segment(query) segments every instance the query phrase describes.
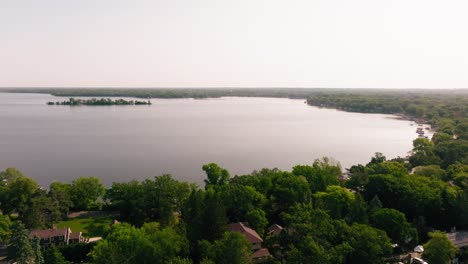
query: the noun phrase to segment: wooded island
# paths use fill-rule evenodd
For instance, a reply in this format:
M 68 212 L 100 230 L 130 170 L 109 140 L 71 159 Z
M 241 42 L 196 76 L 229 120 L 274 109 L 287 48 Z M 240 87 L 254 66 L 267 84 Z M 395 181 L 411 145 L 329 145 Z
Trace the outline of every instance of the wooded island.
M 65 105 L 76 106 L 83 105 L 98 106 L 121 105 L 150 105 L 152 104 L 150 100 L 146 101 L 132 100 L 117 99 L 113 100 L 109 98 L 103 98 L 81 99 L 69 98 L 69 100 L 68 101 L 54 102 L 51 101 L 46 104 L 49 105 Z

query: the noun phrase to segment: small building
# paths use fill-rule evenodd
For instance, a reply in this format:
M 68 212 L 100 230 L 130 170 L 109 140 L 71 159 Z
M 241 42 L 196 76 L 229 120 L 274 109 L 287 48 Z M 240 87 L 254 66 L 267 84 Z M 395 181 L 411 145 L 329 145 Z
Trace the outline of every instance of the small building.
M 40 244 L 43 249 L 46 249 L 52 245 L 59 246 L 71 244 L 76 243 L 84 242 L 85 240 L 81 232 L 72 233 L 71 228 L 65 227 L 67 228 L 57 228 L 41 230 L 34 230 L 30 232 L 29 237 L 30 240 L 34 239 L 34 237 L 38 237 L 40 240 Z
M 268 258 L 272 256 L 267 248 L 260 248 L 259 250 L 255 251 L 252 255 L 253 260 L 258 263 L 258 262 L 262 262 L 268 259 Z
M 252 259 L 256 262 L 262 262 L 272 256 L 267 248 L 262 248 L 262 244 L 263 240 L 256 231 L 251 228 L 247 222 L 243 222 L 236 223 L 230 224 L 228 230 L 232 232 L 236 232 L 240 233 L 246 237 L 251 244 L 252 254 Z
M 276 236 L 280 235 L 280 234 L 284 229 L 283 227 L 277 224 L 274 224 L 268 228 L 268 232 L 267 235 L 272 236 Z
M 261 244 L 264 240 L 259 236 L 257 232 L 249 227 L 248 223 L 244 222 L 238 222 L 240 223 L 236 223 L 230 224 L 228 230 L 232 232 L 237 232 L 243 234 L 251 244 L 252 246 L 252 251 L 257 250 L 261 248 Z
M 454 231 L 456 232 L 447 233 L 447 236 L 450 241 L 458 248 L 468 247 L 468 231 Z
M 72 232 L 71 234 L 70 232 L 69 239 L 69 244 L 78 243 L 83 243 L 85 242 L 85 238 L 82 236 L 82 232 Z

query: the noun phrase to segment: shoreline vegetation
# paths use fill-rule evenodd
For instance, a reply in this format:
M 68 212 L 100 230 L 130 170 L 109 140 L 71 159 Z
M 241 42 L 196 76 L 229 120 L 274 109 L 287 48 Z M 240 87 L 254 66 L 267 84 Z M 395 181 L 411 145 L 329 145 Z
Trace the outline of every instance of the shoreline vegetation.
M 150 105 L 152 104 L 150 100 L 146 101 L 133 100 L 129 100 L 119 99 L 113 100 L 109 98 L 103 98 L 81 99 L 69 98 L 69 100 L 67 101 L 57 101 L 55 102 L 51 101 L 47 102 L 47 105 L 61 105 L 78 106 L 82 105 L 93 106 L 100 106 L 121 105 Z

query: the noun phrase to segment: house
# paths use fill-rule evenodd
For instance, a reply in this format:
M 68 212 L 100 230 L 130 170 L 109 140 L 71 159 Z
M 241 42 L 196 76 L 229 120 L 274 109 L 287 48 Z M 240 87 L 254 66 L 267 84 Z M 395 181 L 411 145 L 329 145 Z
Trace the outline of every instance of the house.
M 240 223 L 236 223 L 230 224 L 228 230 L 232 232 L 237 232 L 243 234 L 251 244 L 252 246 L 252 250 L 257 250 L 261 248 L 261 244 L 264 240 L 259 236 L 257 232 L 249 227 L 248 223 L 244 222 L 238 222 Z
M 272 236 L 276 236 L 280 235 L 280 234 L 283 230 L 284 228 L 281 226 L 277 224 L 274 224 L 268 228 L 268 232 L 267 235 Z
M 78 243 L 84 243 L 86 241 L 84 237 L 82 236 L 82 232 L 71 232 L 69 236 L 69 244 Z
M 252 257 L 255 262 L 261 262 L 268 259 L 271 255 L 268 249 L 266 248 L 262 248 L 256 251 L 252 254 Z
M 456 232 L 447 233 L 447 236 L 450 241 L 458 248 L 468 247 L 468 231 L 454 231 Z
M 81 232 L 72 233 L 70 228 L 64 227 L 66 228 L 57 228 L 42 230 L 34 230 L 30 232 L 29 237 L 30 240 L 34 239 L 34 237 L 38 237 L 40 240 L 41 248 L 46 249 L 52 245 L 60 246 L 63 245 L 67 245 L 73 243 L 77 243 L 84 242 L 85 240 Z
M 245 236 L 250 243 L 251 244 L 251 248 L 253 252 L 252 257 L 255 262 L 261 262 L 269 258 L 271 255 L 267 248 L 262 248 L 262 244 L 263 240 L 256 231 L 251 228 L 247 222 L 243 222 L 236 223 L 230 224 L 228 230 L 232 232 L 236 232 L 240 233 Z

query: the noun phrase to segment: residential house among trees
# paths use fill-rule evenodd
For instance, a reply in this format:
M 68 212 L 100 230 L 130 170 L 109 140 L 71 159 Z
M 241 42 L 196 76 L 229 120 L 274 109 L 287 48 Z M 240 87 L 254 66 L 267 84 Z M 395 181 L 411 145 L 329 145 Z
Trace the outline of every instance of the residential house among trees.
M 82 237 L 82 232 L 78 232 L 72 233 L 70 228 L 56 228 L 52 229 L 40 230 L 35 230 L 31 231 L 29 235 L 29 239 L 31 240 L 35 237 L 39 237 L 41 246 L 44 249 L 46 249 L 52 245 L 60 246 L 75 243 L 85 242 L 83 235 Z
M 241 222 L 237 223 L 234 223 L 230 224 L 228 230 L 232 232 L 236 232 L 240 233 L 245 236 L 250 243 L 252 247 L 252 253 L 253 251 L 252 258 L 256 261 L 258 261 L 270 257 L 271 255 L 268 249 L 266 248 L 262 248 L 262 244 L 263 240 L 258 234 L 256 231 L 251 228 L 247 222 Z
M 453 231 L 455 232 L 448 233 L 447 236 L 450 241 L 457 247 L 460 248 L 468 247 L 468 231 Z

